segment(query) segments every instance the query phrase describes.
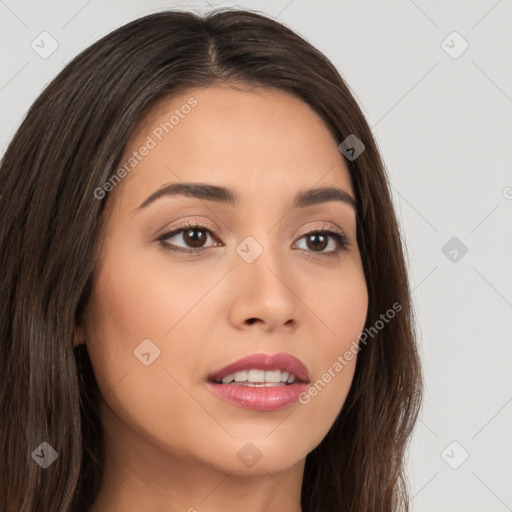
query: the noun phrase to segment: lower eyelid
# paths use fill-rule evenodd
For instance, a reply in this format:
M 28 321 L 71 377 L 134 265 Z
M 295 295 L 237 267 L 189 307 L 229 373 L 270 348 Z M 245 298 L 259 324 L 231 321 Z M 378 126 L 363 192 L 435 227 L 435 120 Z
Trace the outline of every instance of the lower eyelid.
M 209 248 L 219 246 L 217 245 L 205 247 L 189 248 L 176 246 L 173 244 L 166 242 L 167 239 L 180 235 L 182 235 L 187 231 L 192 230 L 196 230 L 205 232 L 210 238 L 218 244 L 218 238 L 215 233 L 213 233 L 211 229 L 205 227 L 197 226 L 191 227 L 180 227 L 173 230 L 160 236 L 157 240 L 166 248 L 180 252 L 198 252 Z
M 316 234 L 322 234 L 334 240 L 336 247 L 334 250 L 324 251 L 313 251 L 302 249 L 308 253 L 317 256 L 336 256 L 340 253 L 348 250 L 350 243 L 347 237 L 343 234 L 336 232 L 335 231 L 323 231 L 315 231 L 308 233 L 297 239 L 296 243 L 302 240 L 306 237 Z
M 220 241 L 216 233 L 209 227 L 198 225 L 200 224 L 179 226 L 169 232 L 163 234 L 156 240 L 167 250 L 191 254 L 195 253 L 197 254 L 207 251 L 205 250 L 225 245 Z M 206 247 L 190 248 L 175 246 L 164 241 L 167 239 L 182 234 L 188 230 L 197 230 L 206 232 L 216 243 L 216 245 Z M 350 242 L 348 238 L 343 232 L 325 228 L 318 228 L 307 232 L 298 237 L 294 244 L 308 236 L 316 234 L 323 234 L 335 240 L 337 247 L 335 250 L 318 252 L 314 251 L 306 251 L 319 256 L 326 255 L 333 255 L 346 250 Z

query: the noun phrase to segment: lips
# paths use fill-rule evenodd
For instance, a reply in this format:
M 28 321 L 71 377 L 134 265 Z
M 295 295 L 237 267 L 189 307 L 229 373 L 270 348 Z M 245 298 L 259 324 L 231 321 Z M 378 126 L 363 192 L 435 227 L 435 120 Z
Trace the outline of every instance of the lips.
M 304 364 L 297 358 L 287 353 L 280 353 L 271 355 L 258 353 L 242 358 L 222 368 L 211 373 L 208 377 L 209 382 L 222 383 L 223 378 L 236 374 L 238 372 L 250 372 L 250 370 L 260 370 L 266 372 L 270 372 L 278 370 L 295 376 L 295 382 L 309 383 L 309 375 L 308 370 Z
M 297 404 L 299 397 L 307 389 L 309 381 L 308 369 L 299 359 L 286 353 L 280 353 L 272 355 L 258 353 L 238 360 L 210 374 L 207 380 L 207 388 L 223 401 L 244 409 L 251 409 L 255 411 L 268 412 L 277 411 L 289 406 L 293 406 Z

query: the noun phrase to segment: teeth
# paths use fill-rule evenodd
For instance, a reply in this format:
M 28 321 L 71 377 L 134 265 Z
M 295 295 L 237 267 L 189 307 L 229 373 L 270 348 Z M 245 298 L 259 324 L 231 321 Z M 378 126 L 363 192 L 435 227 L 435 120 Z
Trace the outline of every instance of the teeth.
M 245 371 L 234 372 L 234 380 L 237 382 L 243 382 L 248 380 L 248 373 L 249 372 Z
M 253 383 L 260 383 L 264 382 L 265 378 L 265 371 L 261 370 L 258 370 L 252 369 L 247 372 L 247 381 Z
M 281 385 L 293 383 L 295 380 L 295 375 L 285 371 L 281 372 L 280 370 L 267 371 L 256 369 L 249 369 L 229 374 L 222 378 L 222 384 L 239 384 L 255 387 L 271 387 L 277 385 Z
M 231 383 L 234 379 L 234 374 L 229 374 L 222 378 L 222 383 L 225 384 Z
M 265 382 L 270 383 L 277 383 L 281 382 L 281 372 L 280 370 L 277 370 L 273 371 L 266 371 L 264 376 L 265 380 Z

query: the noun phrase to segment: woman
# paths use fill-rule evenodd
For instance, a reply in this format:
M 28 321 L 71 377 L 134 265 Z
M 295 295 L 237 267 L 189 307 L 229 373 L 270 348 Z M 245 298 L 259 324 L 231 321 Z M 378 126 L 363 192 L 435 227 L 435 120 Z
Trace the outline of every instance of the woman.
M 203 18 L 189 12 L 163 12 L 147 16 L 117 29 L 81 53 L 50 83 L 33 105 L 4 155 L 0 171 L 2 308 L 1 325 L 1 476 L 0 509 L 4 511 L 232 510 L 381 511 L 409 510 L 403 458 L 421 403 L 421 375 L 404 256 L 384 168 L 369 127 L 342 78 L 327 58 L 290 29 L 260 14 L 236 10 L 214 12 Z

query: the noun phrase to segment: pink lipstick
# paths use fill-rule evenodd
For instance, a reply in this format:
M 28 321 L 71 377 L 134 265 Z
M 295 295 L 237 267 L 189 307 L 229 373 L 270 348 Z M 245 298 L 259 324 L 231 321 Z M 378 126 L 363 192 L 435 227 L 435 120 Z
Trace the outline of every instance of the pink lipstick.
M 280 353 L 272 355 L 260 353 L 245 357 L 211 373 L 208 377 L 208 387 L 221 398 L 238 406 L 245 408 L 262 411 L 273 411 L 283 408 L 296 402 L 300 394 L 307 389 L 309 381 L 308 369 L 299 359 L 286 353 Z

